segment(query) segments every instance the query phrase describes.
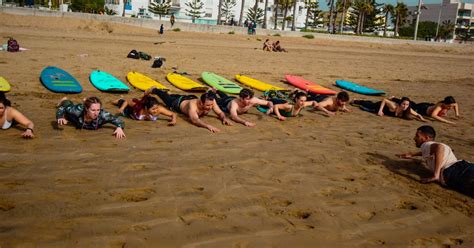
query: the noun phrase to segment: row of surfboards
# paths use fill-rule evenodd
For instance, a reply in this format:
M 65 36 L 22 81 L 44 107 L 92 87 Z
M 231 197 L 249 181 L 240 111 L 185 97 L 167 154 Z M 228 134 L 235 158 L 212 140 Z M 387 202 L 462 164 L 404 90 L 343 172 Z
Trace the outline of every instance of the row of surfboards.
M 78 80 L 66 71 L 59 68 L 50 66 L 43 69 L 40 76 L 40 80 L 46 88 L 54 92 L 63 93 L 78 93 L 82 92 L 82 87 Z M 126 92 L 131 89 L 123 82 L 107 72 L 96 70 L 91 72 L 89 79 L 93 86 L 102 91 L 115 92 Z M 238 94 L 243 87 L 223 77 L 211 72 L 203 72 L 201 75 L 203 81 L 212 87 L 229 94 Z M 322 86 L 298 76 L 290 75 L 286 75 L 285 78 L 288 83 L 298 88 L 313 93 L 330 95 L 338 93 Z M 169 90 L 169 88 L 147 76 L 138 72 L 129 72 L 126 77 L 128 82 L 134 87 L 143 91 L 153 87 L 165 90 Z M 169 82 L 178 88 L 187 91 L 206 91 L 208 87 L 187 77 L 177 73 L 169 73 L 166 77 Z M 261 81 L 244 75 L 237 74 L 234 79 L 245 85 L 261 91 L 274 90 L 287 90 L 287 89 L 267 83 Z M 361 94 L 372 95 L 381 95 L 386 92 L 366 87 L 350 82 L 342 80 L 336 80 L 336 86 L 348 90 Z M 6 80 L 0 77 L 0 91 L 7 91 L 11 89 Z

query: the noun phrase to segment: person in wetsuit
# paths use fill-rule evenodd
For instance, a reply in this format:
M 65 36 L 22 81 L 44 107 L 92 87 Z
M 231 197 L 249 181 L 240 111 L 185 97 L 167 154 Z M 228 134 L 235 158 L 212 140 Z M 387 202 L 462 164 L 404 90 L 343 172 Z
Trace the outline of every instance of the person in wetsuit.
M 442 122 L 454 125 L 456 124 L 455 122 L 448 120 L 444 118 L 449 110 L 454 109 L 456 118 L 460 118 L 459 110 L 459 106 L 455 99 L 451 96 L 447 96 L 441 101 L 437 103 L 422 102 L 420 103 L 411 102 L 411 107 L 418 113 L 424 116 L 432 117 L 432 118 Z M 396 102 L 400 102 L 400 99 L 392 97 L 391 100 Z
M 108 123 L 113 124 L 116 128 L 113 134 L 114 134 L 116 138 L 124 138 L 125 136 L 123 129 L 124 127 L 124 121 L 101 108 L 101 101 L 96 97 L 89 97 L 85 99 L 82 104 L 75 105 L 73 102 L 64 97 L 58 105 L 58 109 L 56 113 L 56 117 L 58 125 L 66 125 L 69 121 L 78 129 L 96 130 Z
M 119 99 L 113 102 L 113 104 L 119 106 L 119 114 L 132 119 L 142 121 L 142 120 L 149 121 L 157 121 L 160 114 L 170 117 L 168 126 L 172 126 L 176 124 L 176 114 L 166 108 L 166 107 L 159 103 L 155 95 L 150 95 L 150 91 L 146 91 L 144 95 L 140 99 L 134 98 L 129 100 L 123 99 Z
M 162 99 L 162 100 L 168 108 L 175 112 L 184 114 L 188 116 L 191 123 L 199 127 L 202 127 L 207 129 L 214 133 L 221 131 L 217 128 L 204 122 L 199 118 L 206 115 L 212 110 L 217 115 L 224 125 L 233 125 L 226 117 L 223 111 L 219 107 L 216 102 L 215 97 L 215 93 L 209 91 L 201 95 L 201 97 L 199 98 L 193 95 L 187 95 L 169 94 L 165 91 L 155 88 L 150 91 Z
M 26 128 L 22 135 L 23 138 L 34 138 L 33 127 L 34 129 L 34 123 L 27 118 L 22 113 L 11 106 L 11 102 L 8 100 L 3 92 L 0 92 L 0 125 L 1 129 L 5 130 L 17 124 L 20 124 Z
M 399 104 L 393 101 L 388 99 L 384 99 L 381 101 L 376 102 L 365 100 L 354 100 L 350 103 L 353 105 L 359 106 L 362 110 L 367 111 L 372 113 L 376 113 L 380 116 L 386 116 L 397 117 L 407 119 L 412 119 L 413 115 L 417 119 L 424 122 L 427 121 L 420 114 L 413 110 L 410 106 L 410 99 L 407 97 L 403 97 Z
M 246 120 L 239 117 L 239 115 L 245 113 L 252 107 L 256 105 L 260 105 L 268 107 L 267 115 L 273 111 L 273 102 L 265 100 L 254 97 L 254 92 L 248 89 L 242 89 L 239 94 L 239 97 L 230 96 L 220 91 L 216 91 L 218 98 L 216 98 L 216 101 L 221 110 L 226 113 L 230 114 L 230 119 L 238 123 L 240 123 L 248 127 L 252 127 L 256 124 Z

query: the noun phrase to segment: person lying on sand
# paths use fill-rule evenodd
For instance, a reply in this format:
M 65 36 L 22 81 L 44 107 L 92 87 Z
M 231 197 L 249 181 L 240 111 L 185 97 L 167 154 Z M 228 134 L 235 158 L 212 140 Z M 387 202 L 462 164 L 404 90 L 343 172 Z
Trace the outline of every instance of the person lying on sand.
M 160 114 L 170 117 L 169 124 L 167 125 L 172 126 L 176 124 L 176 114 L 168 109 L 164 106 L 158 102 L 158 100 L 155 95 L 150 95 L 150 91 L 148 91 L 139 99 L 134 98 L 127 100 L 123 99 L 119 99 L 113 102 L 113 104 L 119 106 L 119 114 L 132 119 L 142 121 L 142 120 L 149 121 L 157 121 Z
M 449 110 L 454 109 L 456 118 L 460 118 L 459 111 L 459 107 L 455 100 L 453 96 L 447 96 L 441 101 L 437 103 L 433 103 L 423 102 L 417 104 L 413 102 L 410 103 L 413 109 L 418 113 L 422 115 L 431 117 L 439 121 L 450 124 L 455 125 L 455 122 L 450 121 L 444 118 Z M 394 97 L 389 99 L 395 102 L 399 102 L 401 100 Z
M 436 133 L 433 127 L 426 125 L 418 128 L 415 135 L 414 140 L 417 148 L 421 148 L 421 151 L 413 152 L 409 152 L 402 154 L 397 154 L 398 157 L 408 159 L 421 155 L 426 162 L 426 167 L 433 173 L 432 177 L 420 179 L 422 183 L 438 182 L 442 185 L 468 195 L 474 198 L 474 164 L 463 160 L 458 160 L 449 146 L 443 143 L 435 142 Z
M 34 138 L 33 127 L 34 129 L 34 123 L 27 118 L 22 113 L 11 106 L 11 102 L 8 100 L 3 92 L 0 92 L 0 127 L 5 130 L 10 128 L 18 123 L 27 128 L 25 130 L 22 134 L 22 138 Z
M 118 138 L 124 138 L 125 136 L 123 129 L 124 127 L 124 121 L 101 108 L 102 105 L 100 100 L 96 97 L 91 97 L 85 98 L 82 104 L 72 104 L 74 103 L 65 97 L 60 100 L 56 114 L 57 123 L 60 125 L 65 125 L 69 122 L 73 123 L 77 129 L 81 129 L 96 130 L 105 124 L 110 123 L 117 127 L 116 128 L 113 134 Z
M 315 109 L 320 110 L 327 114 L 327 115 L 332 116 L 338 111 L 348 112 L 352 112 L 346 106 L 346 105 L 349 101 L 349 96 L 347 92 L 343 91 L 341 91 L 335 96 L 322 95 L 309 93 L 307 101 L 316 101 L 317 103 Z
M 274 104 L 273 111 L 277 118 L 282 121 L 286 120 L 286 117 L 296 117 L 300 113 L 303 108 L 310 106 L 316 107 L 317 103 L 318 102 L 312 101 L 307 101 L 307 94 L 304 92 L 297 92 L 294 96 L 293 101 L 294 99 L 294 104 L 292 104 L 288 102 L 283 102 L 283 104 L 281 99 L 270 99 L 273 103 Z
M 215 93 L 209 91 L 201 95 L 200 99 L 193 95 L 182 95 L 174 94 L 170 95 L 165 91 L 154 88 L 151 92 L 161 98 L 167 107 L 173 111 L 187 115 L 189 118 L 191 123 L 199 127 L 202 127 L 207 129 L 214 133 L 221 131 L 217 128 L 204 122 L 199 118 L 206 115 L 207 115 L 212 109 L 224 125 L 232 125 L 230 121 L 226 117 L 215 101 Z
M 276 41 L 276 42 L 272 44 L 273 50 L 275 52 L 287 52 L 287 50 L 281 47 L 280 42 L 281 41 Z
M 421 121 L 426 122 L 424 118 L 410 107 L 410 99 L 407 97 L 402 97 L 400 103 L 397 103 L 388 99 L 384 99 L 378 102 L 374 102 L 366 100 L 353 100 L 351 103 L 352 105 L 359 106 L 362 110 L 374 113 L 376 113 L 380 116 L 385 116 L 383 115 L 394 117 L 404 118 L 409 120 L 413 118 L 413 115 L 417 119 Z
M 240 123 L 248 127 L 252 127 L 256 124 L 251 122 L 240 118 L 239 115 L 245 113 L 252 107 L 256 105 L 263 105 L 269 108 L 266 114 L 270 114 L 273 110 L 273 103 L 270 101 L 268 101 L 254 97 L 254 92 L 248 89 L 242 89 L 239 94 L 239 97 L 230 96 L 220 91 L 216 91 L 218 98 L 215 99 L 220 109 L 224 112 L 230 114 L 230 119 L 238 123 Z
M 269 52 L 273 51 L 273 46 L 270 41 L 269 39 L 266 39 L 264 43 L 263 44 L 263 51 L 269 51 Z

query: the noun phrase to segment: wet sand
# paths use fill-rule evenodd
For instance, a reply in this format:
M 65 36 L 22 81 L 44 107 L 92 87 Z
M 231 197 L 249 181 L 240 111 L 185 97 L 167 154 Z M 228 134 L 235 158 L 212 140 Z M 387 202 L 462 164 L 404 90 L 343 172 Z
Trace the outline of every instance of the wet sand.
M 4 43 L 10 35 L 29 50 L 21 53 L 0 52 L 0 74 L 12 84 L 12 90 L 8 95 L 14 106 L 35 122 L 35 140 L 22 140 L 18 129 L 1 130 L 0 146 L 0 247 L 313 247 L 317 246 L 398 247 L 474 247 L 474 199 L 434 184 L 419 184 L 420 177 L 429 175 L 421 166 L 421 160 L 399 160 L 394 154 L 416 149 L 412 137 L 421 122 L 376 116 L 352 107 L 353 112 L 327 117 L 318 112 L 304 111 L 303 116 L 282 122 L 253 110 L 242 118 L 258 123 L 255 128 L 247 128 L 242 125 L 224 126 L 212 115 L 202 119 L 223 130 L 217 134 L 195 127 L 179 115 L 177 126 L 168 128 L 164 119 L 155 123 L 126 120 L 126 140 L 114 140 L 112 127 L 93 131 L 80 131 L 71 126 L 57 128 L 55 124 L 55 105 L 64 95 L 50 92 L 39 82 L 39 75 L 44 66 L 58 66 L 68 71 L 82 83 L 84 93 L 69 96 L 74 102 L 91 95 L 102 98 L 106 110 L 117 111 L 111 102 L 121 95 L 99 92 L 88 81 L 89 71 L 99 69 L 123 79 L 129 71 L 140 71 L 167 85 L 176 93 L 184 93 L 165 81 L 165 75 L 176 67 L 197 79 L 202 71 L 211 71 L 229 78 L 242 74 L 289 88 L 282 80 L 287 73 L 299 75 L 333 89 L 334 79 L 346 79 L 384 90 L 390 95 L 410 97 L 413 101 L 436 102 L 451 94 L 460 104 L 462 117 L 456 126 L 430 121 L 438 132 L 438 140 L 450 145 L 458 158 L 474 161 L 474 123 L 472 94 L 474 87 L 474 46 L 395 45 L 283 37 L 267 37 L 273 40 L 279 39 L 289 53 L 268 53 L 260 50 L 265 36 L 249 36 L 166 31 L 160 38 L 156 30 L 138 29 L 129 26 L 63 18 L 19 16 L 0 14 L 0 34 Z M 152 69 L 150 61 L 126 59 L 126 55 L 132 48 L 168 59 L 162 69 Z M 382 98 L 350 94 L 352 98 L 377 100 Z M 132 89 L 126 97 L 140 96 L 140 90 Z

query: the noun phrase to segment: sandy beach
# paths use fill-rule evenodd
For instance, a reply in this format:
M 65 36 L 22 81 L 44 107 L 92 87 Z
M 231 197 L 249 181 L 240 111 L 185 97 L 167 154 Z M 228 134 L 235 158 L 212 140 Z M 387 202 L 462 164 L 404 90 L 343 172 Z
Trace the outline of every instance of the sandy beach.
M 77 130 L 71 126 L 58 128 L 55 122 L 55 105 L 64 95 L 48 91 L 39 81 L 40 71 L 47 66 L 56 66 L 68 71 L 80 81 L 84 89 L 83 93 L 67 96 L 76 102 L 87 96 L 98 96 L 104 103 L 104 109 L 115 113 L 116 107 L 110 103 L 121 95 L 100 92 L 88 82 L 89 72 L 99 69 L 108 72 L 125 81 L 127 72 L 139 70 L 171 88 L 173 93 L 184 93 L 166 81 L 165 76 L 176 67 L 197 81 L 202 71 L 211 71 L 229 78 L 241 74 L 291 89 L 283 80 L 285 74 L 299 75 L 335 90 L 334 80 L 344 79 L 385 90 L 388 96 L 407 96 L 418 102 L 438 102 L 448 95 L 454 96 L 459 104 L 462 117 L 455 126 L 433 121 L 427 122 L 436 128 L 439 141 L 450 145 L 459 159 L 474 161 L 474 103 L 471 98 L 474 91 L 474 46 L 437 46 L 405 44 L 381 44 L 324 39 L 309 39 L 293 37 L 253 36 L 166 31 L 162 37 L 156 31 L 115 24 L 67 18 L 18 16 L 0 13 L 2 44 L 12 35 L 28 51 L 17 53 L 0 52 L 0 75 L 10 82 L 12 89 L 7 95 L 15 107 L 34 121 L 36 138 L 28 141 L 21 138 L 21 127 L 0 131 L 0 247 L 330 247 L 474 247 L 474 199 L 435 184 L 420 184 L 419 179 L 430 174 L 421 165 L 421 160 L 401 160 L 394 154 L 416 150 L 413 137 L 421 122 L 377 116 L 352 107 L 353 113 L 339 113 L 334 117 L 327 117 L 319 112 L 304 111 L 301 117 L 282 122 L 252 109 L 244 118 L 257 123 L 257 127 L 249 128 L 242 125 L 223 126 L 213 114 L 202 119 L 220 128 L 222 132 L 215 134 L 192 125 L 181 115 L 175 127 L 168 127 L 166 121 L 139 122 L 126 119 L 126 140 L 115 140 L 112 125 L 96 131 Z M 151 69 L 151 61 L 127 59 L 126 55 L 132 49 L 167 58 L 164 68 Z M 279 40 L 289 53 L 271 53 L 260 51 L 264 38 Z M 376 100 L 383 98 L 351 94 L 351 98 Z M 133 88 L 125 97 L 138 97 L 142 92 Z

